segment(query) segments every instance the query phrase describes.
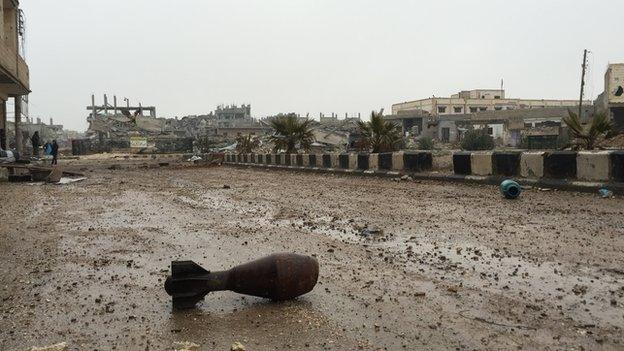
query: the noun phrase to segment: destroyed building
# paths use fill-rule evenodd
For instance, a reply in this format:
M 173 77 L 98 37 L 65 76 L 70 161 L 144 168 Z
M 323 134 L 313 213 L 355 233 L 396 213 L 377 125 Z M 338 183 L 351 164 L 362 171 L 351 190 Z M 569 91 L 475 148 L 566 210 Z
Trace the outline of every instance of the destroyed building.
M 462 138 L 464 132 L 470 129 L 485 129 L 494 139 L 498 145 L 517 147 L 532 145 L 548 148 L 556 145 L 556 141 L 563 133 L 565 127 L 561 120 L 568 115 L 568 109 L 578 109 L 579 100 L 514 99 L 506 98 L 504 89 L 477 89 L 468 91 L 462 91 L 447 98 L 435 97 L 392 105 L 393 114 L 383 118 L 396 122 L 402 129 L 403 135 L 409 138 L 430 137 L 444 143 L 458 143 Z M 586 120 L 595 112 L 591 101 L 584 101 L 582 118 Z
M 7 150 L 11 145 L 11 140 L 19 153 L 23 153 L 23 146 L 22 119 L 27 106 L 27 97 L 30 92 L 29 83 L 29 68 L 25 60 L 24 50 L 25 46 L 25 24 L 23 11 L 19 7 L 19 1 L 0 1 L 0 127 L 0 149 Z M 9 98 L 13 98 L 14 114 L 13 131 L 9 134 L 9 123 L 7 119 L 7 102 Z
M 526 109 L 560 107 L 567 108 L 578 107 L 579 100 L 532 99 L 506 98 L 504 89 L 474 89 L 476 90 L 462 91 L 449 97 L 434 97 L 406 102 L 398 103 L 392 105 L 392 114 L 395 115 L 400 112 L 418 110 L 426 112 L 435 118 L 443 115 L 477 113 L 477 112 Z M 584 101 L 582 104 L 591 105 L 592 101 Z
M 214 112 L 206 114 L 185 116 L 181 118 L 160 118 L 156 116 L 156 107 L 139 104 L 132 106 L 128 99 L 124 99 L 125 105 L 118 105 L 116 96 L 112 97 L 114 103 L 110 104 L 106 95 L 104 95 L 104 103 L 97 106 L 93 95 L 91 105 L 86 107 L 90 113 L 87 119 L 89 125 L 86 135 L 86 139 L 76 142 L 76 152 L 83 152 L 88 149 L 96 152 L 116 150 L 122 150 L 130 152 L 193 152 L 194 141 L 200 138 L 210 138 L 212 143 L 216 146 L 224 146 L 233 143 L 237 136 L 242 134 L 263 135 L 269 134 L 270 130 L 269 126 L 258 121 L 251 116 L 251 105 L 218 105 Z
M 624 63 L 615 63 L 609 65 L 605 73 L 604 82 L 604 92 L 599 95 L 595 103 L 597 107 L 609 114 L 617 130 L 624 132 Z

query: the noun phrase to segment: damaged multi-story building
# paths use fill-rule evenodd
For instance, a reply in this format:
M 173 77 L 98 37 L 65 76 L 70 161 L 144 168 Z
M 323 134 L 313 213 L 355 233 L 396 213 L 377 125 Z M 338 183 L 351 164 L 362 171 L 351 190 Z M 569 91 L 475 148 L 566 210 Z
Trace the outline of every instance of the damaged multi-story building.
M 24 138 L 28 136 L 23 134 L 22 121 L 27 104 L 27 97 L 30 92 L 29 83 L 29 68 L 25 60 L 24 48 L 25 44 L 25 26 L 24 15 L 17 0 L 0 0 L 0 149 L 7 149 L 14 146 L 18 152 L 23 153 Z M 7 119 L 7 102 L 9 98 L 13 100 L 14 112 L 13 130 L 9 134 L 9 123 Z
M 123 98 L 124 104 L 118 105 L 116 96 L 113 96 L 112 104 L 108 102 L 108 97 L 104 94 L 104 103 L 97 106 L 93 95 L 91 105 L 86 108 L 91 112 L 87 118 L 89 126 L 86 134 L 87 138 L 75 142 L 74 153 L 84 153 L 88 150 L 95 151 L 124 150 L 134 152 L 192 152 L 195 140 L 206 137 L 211 139 L 212 144 L 219 145 L 232 144 L 238 135 L 245 134 L 265 135 L 269 133 L 270 128 L 251 117 L 251 105 L 219 105 L 214 111 L 207 114 L 186 116 L 181 118 L 160 118 L 156 116 L 156 106 L 131 105 L 129 99 Z
M 595 103 L 596 103 L 597 108 L 606 112 L 610 115 L 615 127 L 620 131 L 624 131 L 624 63 L 614 63 L 609 65 L 606 71 L 604 79 L 604 92 L 599 95 Z
M 384 118 L 395 121 L 401 126 L 405 136 L 429 136 L 442 142 L 451 143 L 460 141 L 463 133 L 469 129 L 486 129 L 499 144 L 511 146 L 519 146 L 523 140 L 534 138 L 547 140 L 543 145 L 547 145 L 561 133 L 562 119 L 568 115 L 568 109 L 578 109 L 579 100 L 532 99 L 507 98 L 504 89 L 476 89 L 467 91 L 462 91 L 449 97 L 434 97 L 395 104 L 391 107 L 393 114 Z M 591 108 L 584 108 L 584 116 L 592 111 L 592 101 L 583 101 L 583 105 Z

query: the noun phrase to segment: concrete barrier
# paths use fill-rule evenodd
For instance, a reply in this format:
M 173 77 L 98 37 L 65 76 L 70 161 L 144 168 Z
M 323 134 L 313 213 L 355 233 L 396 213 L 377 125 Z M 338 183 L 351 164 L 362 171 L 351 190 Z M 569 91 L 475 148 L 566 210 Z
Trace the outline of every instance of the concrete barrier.
M 332 168 L 332 158 L 331 154 L 323 154 L 322 156 L 322 160 L 321 167 L 326 168 Z
M 544 177 L 554 179 L 576 179 L 577 171 L 576 159 L 577 153 L 573 151 L 553 151 L 544 153 Z
M 520 159 L 520 176 L 527 178 L 542 178 L 544 175 L 544 152 L 522 152 Z
M 464 175 L 468 175 L 472 174 L 471 159 L 471 152 L 457 152 L 453 154 L 453 169 L 455 174 Z
M 516 176 L 520 174 L 520 160 L 521 152 L 494 152 L 491 159 L 492 165 L 492 174 L 495 175 L 507 176 L 509 177 Z
M 378 171 L 379 169 L 379 154 L 377 153 L 370 153 L 368 159 L 368 170 L 374 171 Z
M 404 161 L 403 156 L 404 158 L 404 152 L 402 151 L 398 151 L 400 152 L 396 152 L 392 153 L 392 170 L 396 171 L 400 171 L 403 170 L 404 166 Z
M 535 179 L 543 183 L 550 181 L 575 183 L 575 181 L 588 182 L 617 183 L 624 182 L 624 150 L 617 151 L 584 151 L 516 152 L 512 151 L 488 152 L 473 152 L 461 151 L 453 154 L 453 170 L 456 178 L 485 177 L 493 182 L 504 177 L 520 177 L 528 180 Z M 229 163 L 274 165 L 281 167 L 316 168 L 339 170 L 351 172 L 381 173 L 391 175 L 398 173 L 408 173 L 415 174 L 432 170 L 434 161 L 431 153 L 423 151 L 400 152 L 375 154 L 361 153 L 293 154 L 225 154 L 225 161 Z
M 600 152 L 582 151 L 577 153 L 576 162 L 576 177 L 581 180 L 602 181 L 609 181 L 611 170 L 611 161 L 610 152 Z
M 350 153 L 349 156 L 349 169 L 357 169 L 358 154 L 356 153 Z
M 431 171 L 433 167 L 433 158 L 431 152 L 407 152 L 407 151 L 403 153 L 403 170 L 412 172 L 416 172 Z
M 392 170 L 393 168 L 393 153 L 379 153 L 378 156 L 378 166 L 380 170 Z
M 471 155 L 471 168 L 472 174 L 477 175 L 492 175 L 492 152 L 473 152 Z
M 343 169 L 349 169 L 349 154 L 339 154 L 338 157 L 339 157 L 338 164 L 338 168 Z
M 330 153 L 331 161 L 331 168 L 335 169 L 339 169 L 340 168 L 339 157 L 340 154 L 332 153 L 331 155 Z
M 611 153 L 611 176 L 614 181 L 620 182 L 624 182 L 624 150 L 619 150 Z
M 367 170 L 369 169 L 370 159 L 371 154 L 361 153 L 356 155 L 355 154 L 356 160 L 356 166 L 355 168 L 359 170 Z
M 319 159 L 316 154 L 311 154 L 307 156 L 308 160 L 308 166 L 314 168 L 319 167 L 319 163 L 318 161 Z

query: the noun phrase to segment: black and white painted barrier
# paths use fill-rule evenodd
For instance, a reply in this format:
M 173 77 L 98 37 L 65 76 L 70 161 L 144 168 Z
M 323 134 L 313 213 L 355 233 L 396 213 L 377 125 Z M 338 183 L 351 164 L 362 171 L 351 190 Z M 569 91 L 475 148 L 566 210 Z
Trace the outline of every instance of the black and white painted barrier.
M 307 154 L 226 154 L 225 163 L 263 165 L 285 168 L 299 168 L 356 171 L 372 173 L 377 172 L 386 172 L 407 173 L 432 171 L 433 159 L 431 152 L 401 152 L 387 153 L 345 153 Z
M 588 182 L 624 182 L 624 150 L 616 151 L 559 151 L 537 152 L 456 152 L 453 156 L 453 167 L 455 175 L 495 176 L 523 178 L 590 181 Z
M 417 179 L 427 179 L 445 181 L 461 181 L 494 184 L 499 184 L 503 179 L 514 178 L 526 185 L 530 185 L 584 191 L 593 191 L 597 188 L 606 186 L 618 193 L 624 193 L 624 150 L 612 151 L 579 152 L 569 151 L 533 152 L 508 151 L 470 152 L 461 151 L 453 154 L 453 173 L 433 172 L 433 157 L 431 152 L 421 151 L 413 152 L 407 151 L 373 154 L 364 153 L 286 154 L 227 154 L 225 162 L 231 164 L 262 166 L 274 168 L 381 175 L 395 176 L 403 174 L 408 174 Z

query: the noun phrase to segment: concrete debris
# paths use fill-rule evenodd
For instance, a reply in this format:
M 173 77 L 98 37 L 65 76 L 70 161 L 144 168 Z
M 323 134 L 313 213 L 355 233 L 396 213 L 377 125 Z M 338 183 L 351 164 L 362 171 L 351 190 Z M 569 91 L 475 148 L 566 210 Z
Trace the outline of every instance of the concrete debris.
M 246 349 L 244 345 L 239 342 L 236 342 L 232 344 L 230 350 L 233 351 L 245 351 Z
M 41 347 L 33 347 L 29 350 L 31 351 L 66 351 L 68 350 L 68 346 L 66 342 L 57 343 L 57 344 Z
M 379 236 L 383 235 L 384 231 L 380 229 L 376 228 L 364 228 L 360 233 L 360 235 L 366 237 L 375 236 Z
M 200 350 L 200 345 L 197 344 L 192 342 L 186 341 L 182 341 L 184 342 L 175 342 L 173 343 L 174 349 L 176 351 L 196 351 Z
M 191 162 L 202 160 L 202 158 L 200 156 L 194 155 L 186 161 Z
M 67 184 L 68 184 L 84 180 L 88 179 L 85 177 L 72 178 L 68 177 L 62 177 L 56 184 L 62 185 Z
M 403 175 L 400 179 L 404 181 L 411 181 L 414 179 L 411 176 L 407 175 Z

